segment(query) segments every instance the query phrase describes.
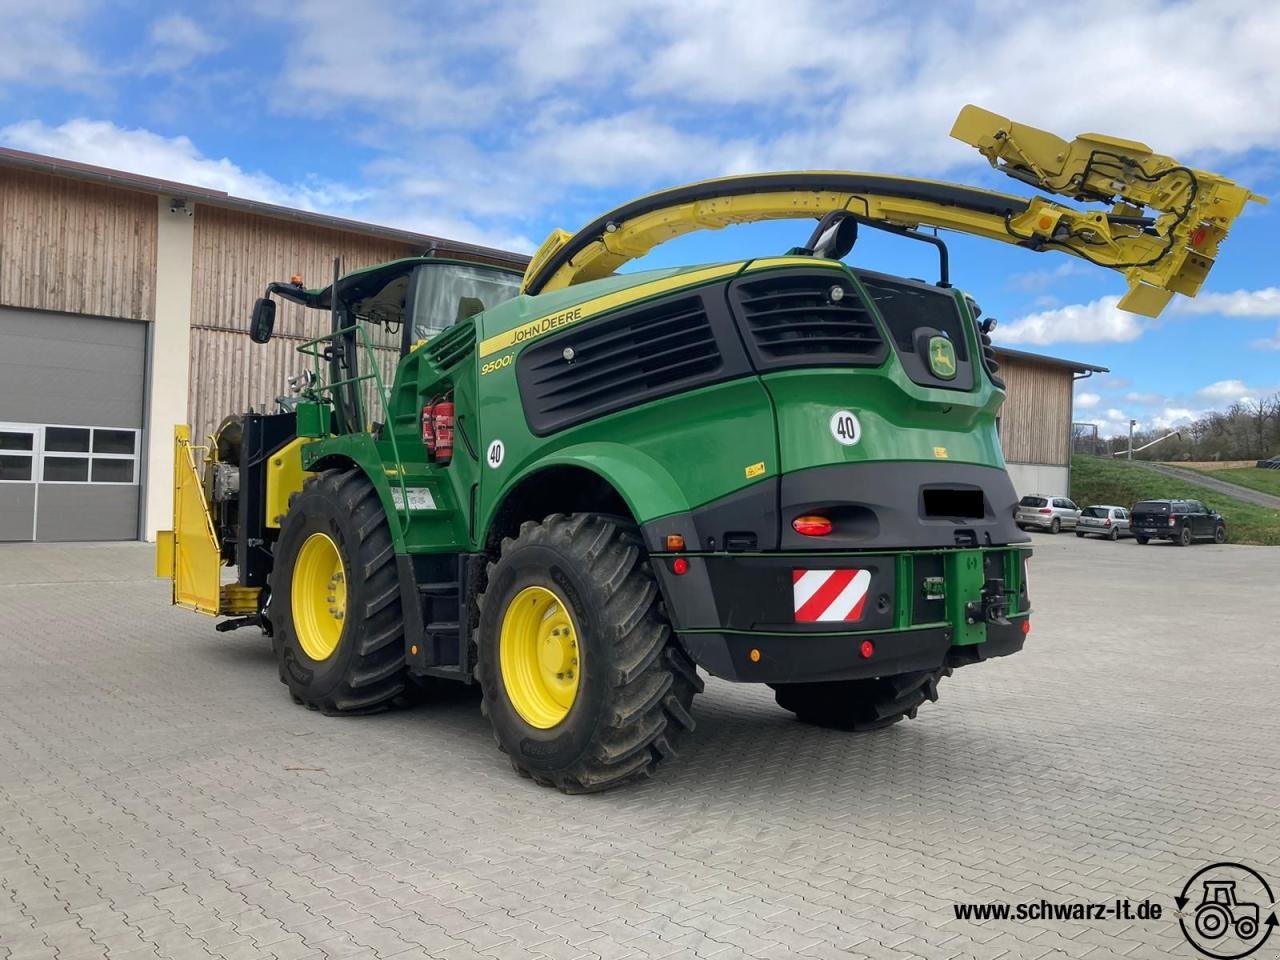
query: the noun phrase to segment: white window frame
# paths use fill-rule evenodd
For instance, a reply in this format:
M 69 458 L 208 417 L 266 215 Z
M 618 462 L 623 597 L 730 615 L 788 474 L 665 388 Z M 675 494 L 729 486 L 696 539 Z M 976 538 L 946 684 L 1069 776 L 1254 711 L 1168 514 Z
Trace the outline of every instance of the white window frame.
M 0 455 L 10 455 L 29 456 L 31 460 L 31 471 L 30 478 L 26 480 L 6 479 L 0 479 L 0 483 L 11 484 L 33 484 L 38 482 L 42 467 L 41 452 L 43 433 L 41 426 L 37 424 L 10 422 L 0 422 L 0 432 L 13 432 L 31 434 L 33 439 L 31 451 L 0 449 Z
M 2 480 L 3 483 L 34 483 L 72 486 L 119 487 L 140 486 L 139 472 L 141 428 L 99 426 L 84 424 L 44 424 L 9 422 L 0 422 L 0 431 L 29 433 L 34 435 L 32 454 L 33 464 L 31 480 Z M 58 429 L 63 428 L 89 431 L 89 451 L 50 451 L 46 449 L 45 433 L 48 428 Z M 45 480 L 46 459 L 50 457 L 82 460 L 86 462 L 86 480 Z M 132 433 L 133 441 L 133 454 L 97 453 L 92 449 L 97 430 Z M 128 482 L 108 481 L 93 481 L 92 472 L 93 460 L 120 460 L 132 462 L 131 478 Z M 3 451 L 25 455 L 29 451 Z

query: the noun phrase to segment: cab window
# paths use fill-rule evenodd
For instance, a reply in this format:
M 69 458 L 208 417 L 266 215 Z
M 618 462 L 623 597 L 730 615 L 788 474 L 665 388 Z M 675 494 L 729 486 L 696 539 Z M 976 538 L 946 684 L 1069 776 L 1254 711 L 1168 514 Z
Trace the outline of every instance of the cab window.
M 409 343 L 427 340 L 450 327 L 512 298 L 518 294 L 521 278 L 518 274 L 485 267 L 456 264 L 427 264 L 417 270 L 413 278 L 411 298 L 413 320 Z

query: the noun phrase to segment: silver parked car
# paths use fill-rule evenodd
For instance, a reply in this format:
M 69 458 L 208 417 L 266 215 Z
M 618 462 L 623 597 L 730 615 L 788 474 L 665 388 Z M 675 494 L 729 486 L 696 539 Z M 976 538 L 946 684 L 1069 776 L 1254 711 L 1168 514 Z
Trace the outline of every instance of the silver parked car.
M 1081 538 L 1090 535 L 1106 537 L 1114 542 L 1121 537 L 1130 535 L 1130 519 L 1128 511 L 1124 508 L 1110 505 L 1094 505 L 1084 508 L 1081 512 L 1076 533 Z
M 1015 513 L 1015 522 L 1019 528 L 1025 529 L 1031 527 L 1047 530 L 1054 535 L 1063 529 L 1076 529 L 1080 513 L 1079 508 L 1069 498 L 1038 495 L 1027 495 L 1020 500 Z

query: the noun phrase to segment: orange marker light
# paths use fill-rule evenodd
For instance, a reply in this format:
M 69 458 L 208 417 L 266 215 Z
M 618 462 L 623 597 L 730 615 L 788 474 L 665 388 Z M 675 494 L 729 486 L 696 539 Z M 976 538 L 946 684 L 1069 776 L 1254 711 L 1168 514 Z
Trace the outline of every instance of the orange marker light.
M 758 649 L 754 648 L 750 650 L 749 655 L 750 660 L 754 663 L 758 663 L 761 659 L 761 653 Z
M 805 515 L 795 518 L 792 522 L 793 529 L 802 535 L 816 537 L 825 536 L 831 533 L 833 528 L 830 520 L 825 517 L 814 515 Z
M 295 274 L 291 276 L 290 281 L 293 285 L 298 286 L 302 286 L 304 281 L 303 275 L 299 274 Z
M 682 535 L 678 534 L 668 534 L 666 537 L 666 549 L 669 551 L 680 551 L 685 549 L 685 541 Z

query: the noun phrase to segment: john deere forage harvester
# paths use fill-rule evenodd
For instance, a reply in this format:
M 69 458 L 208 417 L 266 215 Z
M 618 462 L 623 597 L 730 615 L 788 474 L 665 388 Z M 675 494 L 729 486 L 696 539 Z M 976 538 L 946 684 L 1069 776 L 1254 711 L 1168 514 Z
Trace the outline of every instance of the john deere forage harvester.
M 995 428 L 1003 387 L 976 301 L 953 285 L 936 227 L 1077 257 L 1123 274 L 1129 286 L 1120 308 L 1155 316 L 1174 294 L 1195 295 L 1250 192 L 1130 141 L 1089 134 L 1072 141 L 966 106 L 951 134 L 974 145 L 1000 170 L 1045 192 L 1088 202 L 1084 207 L 917 179 L 843 172 L 773 173 L 708 181 L 647 196 L 605 214 L 575 234 L 554 232 L 524 270 L 426 256 L 353 272 L 321 290 L 274 282 L 254 309 L 253 339 L 271 336 L 275 295 L 332 313 L 331 332 L 302 347 L 314 371 L 283 412 L 233 414 L 203 448 L 177 427 L 175 529 L 159 541 L 159 571 L 173 579 L 175 603 L 261 629 L 273 642 L 281 679 L 298 702 L 332 714 L 380 709 L 429 677 L 478 684 L 497 740 L 519 772 L 566 791 L 599 790 L 649 774 L 696 725 L 691 705 L 707 674 L 772 686 L 779 704 L 806 722 L 870 731 L 912 716 L 954 669 L 1019 651 L 1029 630 L 1028 539 L 1013 526 L 1014 497 Z M 614 272 L 660 243 L 691 231 L 760 219 L 814 219 L 809 239 L 785 254 L 691 268 Z M 883 229 L 938 247 L 936 283 L 878 274 L 846 263 L 861 228 Z M 368 324 L 403 324 L 403 351 L 392 383 L 384 385 L 369 347 Z M 221 566 L 235 566 L 235 582 L 222 583 Z

